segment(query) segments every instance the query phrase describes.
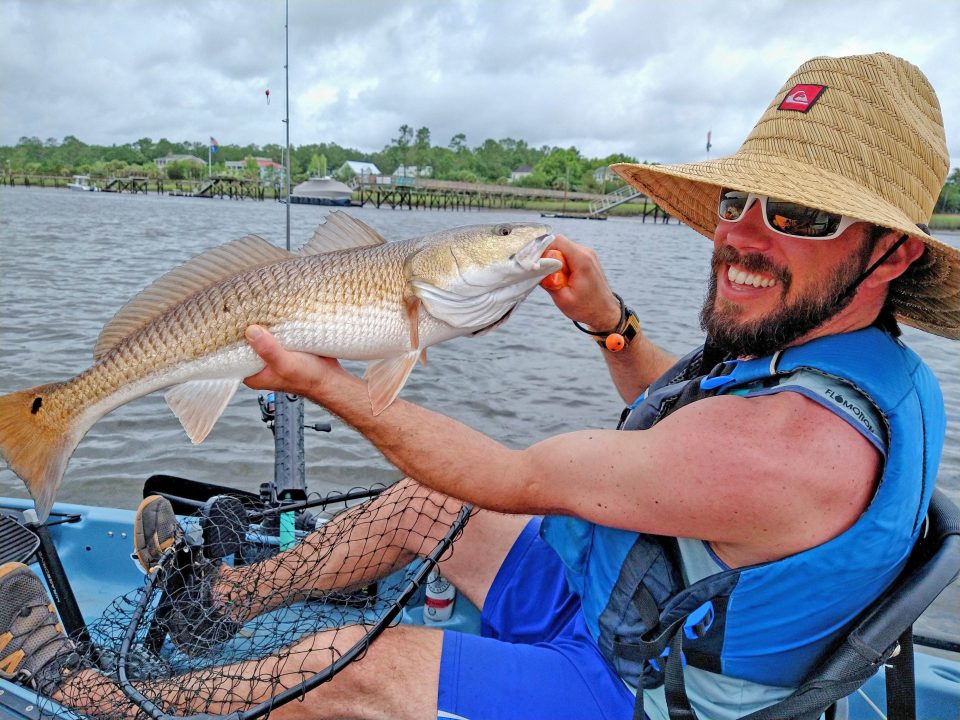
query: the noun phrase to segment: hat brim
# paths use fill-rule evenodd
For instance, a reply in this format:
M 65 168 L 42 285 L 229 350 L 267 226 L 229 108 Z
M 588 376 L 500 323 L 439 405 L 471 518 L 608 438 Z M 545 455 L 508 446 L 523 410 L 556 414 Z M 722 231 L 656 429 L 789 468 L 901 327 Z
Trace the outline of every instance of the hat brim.
M 722 187 L 799 203 L 892 229 L 920 239 L 928 246 L 928 257 L 921 268 L 911 268 L 910 282 L 897 283 L 891 289 L 891 297 L 900 321 L 926 331 L 954 339 L 960 339 L 960 250 L 929 236 L 917 227 L 917 223 L 927 222 L 928 218 L 910 218 L 900 209 L 849 179 L 798 161 L 740 152 L 735 155 L 699 163 L 660 165 L 618 163 L 610 167 L 615 173 L 670 214 L 712 240 L 718 223 L 717 206 Z

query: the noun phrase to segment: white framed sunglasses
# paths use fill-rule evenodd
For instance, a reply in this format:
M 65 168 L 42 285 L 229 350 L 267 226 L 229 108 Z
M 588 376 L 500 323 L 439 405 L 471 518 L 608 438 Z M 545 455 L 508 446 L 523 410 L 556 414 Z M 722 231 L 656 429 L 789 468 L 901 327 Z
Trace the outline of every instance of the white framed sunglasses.
M 755 201 L 759 201 L 766 226 L 775 233 L 793 238 L 825 240 L 836 238 L 858 220 L 853 218 L 812 208 L 798 203 L 773 199 L 767 196 L 722 188 L 718 206 L 718 216 L 722 221 L 736 223 L 743 217 Z

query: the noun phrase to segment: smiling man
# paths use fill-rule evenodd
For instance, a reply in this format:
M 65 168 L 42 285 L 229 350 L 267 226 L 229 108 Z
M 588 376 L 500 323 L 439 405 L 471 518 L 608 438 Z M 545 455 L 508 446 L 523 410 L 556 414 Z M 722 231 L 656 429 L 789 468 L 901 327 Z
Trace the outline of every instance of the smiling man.
M 250 328 L 246 337 L 268 366 L 247 385 L 296 392 L 330 409 L 365 434 L 408 477 L 370 505 L 372 515 L 383 502 L 442 509 L 434 521 L 415 513 L 398 515 L 375 537 L 348 537 L 398 567 L 444 530 L 465 501 L 479 507 L 442 570 L 483 612 L 482 636 L 412 627 L 393 628 L 329 683 L 275 712 L 277 717 L 549 718 L 738 718 L 790 696 L 852 622 L 898 576 L 918 535 L 934 485 L 945 432 L 943 400 L 932 372 L 899 338 L 898 320 L 953 339 L 960 338 L 960 253 L 928 235 L 925 227 L 947 172 L 947 156 L 937 98 L 919 70 L 896 56 L 877 55 L 810 60 L 786 82 L 738 153 L 728 158 L 690 165 L 615 165 L 616 173 L 715 244 L 709 287 L 702 313 L 706 342 L 679 359 L 651 344 L 634 313 L 614 294 L 593 251 L 560 236 L 554 241 L 569 266 L 567 286 L 549 291 L 557 307 L 597 342 L 627 408 L 617 429 L 573 432 L 515 451 L 444 416 L 401 400 L 373 417 L 364 384 L 330 359 L 286 351 L 261 328 Z M 245 568 L 220 569 L 209 593 L 213 608 L 229 606 L 233 624 L 265 609 Z M 303 546 L 268 561 L 294 597 L 319 587 L 327 573 L 291 573 L 292 563 L 316 542 L 308 537 Z M 154 506 L 142 519 L 171 531 L 172 516 Z M 330 661 L 321 653 L 289 672 L 320 671 Z M 79 685 L 70 679 L 56 691 L 66 701 L 79 702 Z M 324 568 L 353 553 L 343 547 L 323 563 Z

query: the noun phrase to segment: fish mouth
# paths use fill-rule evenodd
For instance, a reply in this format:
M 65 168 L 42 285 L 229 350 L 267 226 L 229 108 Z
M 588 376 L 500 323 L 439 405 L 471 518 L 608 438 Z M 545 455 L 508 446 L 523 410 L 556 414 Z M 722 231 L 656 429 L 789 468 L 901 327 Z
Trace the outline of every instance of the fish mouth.
M 561 270 L 562 262 L 553 258 L 542 258 L 543 253 L 556 237 L 554 233 L 546 233 L 533 239 L 511 257 L 523 270 L 533 273 L 542 273 L 546 275 Z

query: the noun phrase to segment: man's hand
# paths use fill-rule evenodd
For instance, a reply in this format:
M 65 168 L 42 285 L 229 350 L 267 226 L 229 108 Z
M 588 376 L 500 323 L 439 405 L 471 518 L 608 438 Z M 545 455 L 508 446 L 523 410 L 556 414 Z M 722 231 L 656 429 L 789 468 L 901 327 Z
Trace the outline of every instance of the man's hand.
M 616 327 L 620 319 L 620 307 L 607 281 L 595 251 L 587 247 L 573 242 L 561 234 L 557 236 L 549 248 L 563 253 L 566 266 L 567 277 L 565 286 L 557 289 L 545 288 L 560 311 L 568 318 L 587 325 L 596 330 L 604 331 Z
M 254 325 L 247 328 L 245 336 L 252 349 L 257 353 L 267 365 L 263 370 L 243 380 L 249 388 L 276 390 L 307 397 L 311 397 L 338 374 L 348 375 L 335 359 L 317 356 L 308 353 L 287 351 L 274 336 L 262 327 Z

